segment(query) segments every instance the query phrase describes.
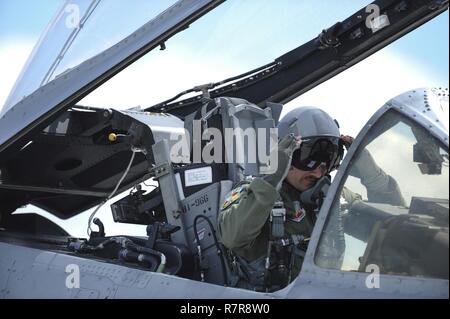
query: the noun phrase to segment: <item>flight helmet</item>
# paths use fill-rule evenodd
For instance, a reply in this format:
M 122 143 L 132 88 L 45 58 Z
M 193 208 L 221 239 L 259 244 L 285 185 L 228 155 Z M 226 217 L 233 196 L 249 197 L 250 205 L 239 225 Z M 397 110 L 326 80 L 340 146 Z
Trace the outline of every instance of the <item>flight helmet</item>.
M 326 165 L 326 172 L 329 173 L 338 168 L 343 156 L 343 144 L 340 137 L 339 125 L 336 120 L 332 119 L 326 112 L 316 107 L 311 107 L 300 107 L 293 110 L 286 114 L 280 121 L 278 125 L 278 134 L 280 139 L 289 134 L 293 134 L 301 137 L 302 141 L 300 148 L 295 151 L 293 155 L 291 165 L 301 170 L 308 171 L 314 170 L 321 165 Z

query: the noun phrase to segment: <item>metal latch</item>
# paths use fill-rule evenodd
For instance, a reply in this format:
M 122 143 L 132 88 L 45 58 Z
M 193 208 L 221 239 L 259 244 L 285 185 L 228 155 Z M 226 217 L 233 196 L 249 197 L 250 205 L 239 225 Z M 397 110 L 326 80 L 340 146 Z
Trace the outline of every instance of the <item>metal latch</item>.
M 286 210 L 285 210 L 283 202 L 276 202 L 273 207 L 271 213 L 270 217 L 270 221 L 272 222 L 274 217 L 277 219 L 278 217 L 283 218 L 283 221 L 287 220 L 286 219 Z
M 149 172 L 155 177 L 153 178 L 158 178 L 167 174 L 170 172 L 170 168 L 169 163 L 164 163 L 150 169 Z

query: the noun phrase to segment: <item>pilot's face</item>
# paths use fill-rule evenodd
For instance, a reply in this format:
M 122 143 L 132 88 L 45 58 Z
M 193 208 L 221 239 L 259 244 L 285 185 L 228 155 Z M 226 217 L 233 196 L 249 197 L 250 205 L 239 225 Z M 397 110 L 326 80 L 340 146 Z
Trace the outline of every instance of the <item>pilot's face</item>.
M 298 190 L 300 191 L 304 191 L 310 188 L 315 185 L 318 180 L 326 174 L 326 168 L 322 165 L 311 171 L 304 171 L 296 168 L 292 166 L 286 178 L 289 184 L 290 184 Z

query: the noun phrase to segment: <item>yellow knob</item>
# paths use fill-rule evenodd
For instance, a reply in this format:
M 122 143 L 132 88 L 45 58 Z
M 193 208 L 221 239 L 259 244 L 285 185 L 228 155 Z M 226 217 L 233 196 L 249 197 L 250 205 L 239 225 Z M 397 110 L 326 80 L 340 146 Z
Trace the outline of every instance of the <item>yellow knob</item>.
M 114 133 L 110 133 L 108 136 L 108 140 L 111 142 L 115 142 L 117 139 L 117 135 Z

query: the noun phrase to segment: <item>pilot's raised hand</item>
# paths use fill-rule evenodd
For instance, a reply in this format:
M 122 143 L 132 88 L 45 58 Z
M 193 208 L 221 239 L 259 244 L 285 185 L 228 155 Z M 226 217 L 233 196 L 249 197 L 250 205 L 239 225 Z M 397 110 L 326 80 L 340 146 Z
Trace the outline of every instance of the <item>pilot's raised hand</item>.
M 295 150 L 299 148 L 301 144 L 301 137 L 295 137 L 294 134 L 290 134 L 279 140 L 278 147 L 273 150 L 270 157 L 272 160 L 273 155 L 277 155 L 277 159 L 276 163 L 271 163 L 271 168 L 276 171 L 271 174 L 264 176 L 263 179 L 273 186 L 278 190 L 281 188 L 282 181 L 286 178 L 290 168 L 293 154 Z M 274 151 L 278 153 L 276 154 L 273 154 Z M 276 167 L 272 166 L 276 165 Z
M 351 145 L 353 142 L 354 138 L 348 135 L 341 135 L 341 140 L 343 143 L 346 149 L 348 150 Z
M 359 151 L 355 160 L 353 160 L 353 165 L 349 171 L 349 175 L 360 179 L 361 183 L 366 187 L 368 200 L 374 202 L 383 203 L 392 205 L 403 206 L 405 205 L 405 201 L 399 188 L 398 184 L 394 178 L 386 173 L 376 162 L 367 148 L 364 148 Z M 341 136 L 341 139 L 348 150 L 353 141 L 353 138 L 349 136 Z

